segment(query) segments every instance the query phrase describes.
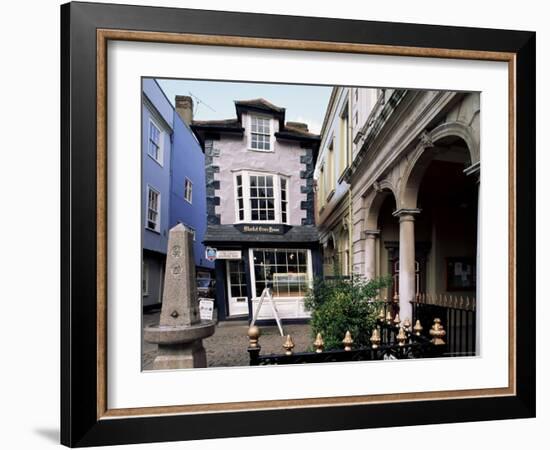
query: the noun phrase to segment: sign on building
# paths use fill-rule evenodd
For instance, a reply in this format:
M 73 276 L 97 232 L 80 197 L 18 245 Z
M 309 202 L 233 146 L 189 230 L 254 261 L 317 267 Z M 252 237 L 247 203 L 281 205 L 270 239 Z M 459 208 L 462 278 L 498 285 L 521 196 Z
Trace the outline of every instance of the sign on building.
M 206 259 L 210 261 L 214 261 L 218 259 L 225 260 L 238 260 L 242 259 L 242 254 L 241 250 L 220 250 L 210 247 L 206 247 Z
M 208 261 L 215 261 L 217 258 L 217 249 L 210 247 L 206 247 L 205 252 L 205 256 Z
M 234 227 L 238 229 L 241 233 L 248 234 L 284 234 L 292 227 L 287 225 L 271 224 L 267 225 L 247 224 L 235 224 Z
M 204 298 L 199 298 L 199 311 L 200 319 L 203 320 L 209 321 L 213 320 L 214 303 L 214 299 Z
M 217 259 L 221 259 L 238 260 L 242 259 L 242 254 L 241 250 L 218 250 L 217 253 Z

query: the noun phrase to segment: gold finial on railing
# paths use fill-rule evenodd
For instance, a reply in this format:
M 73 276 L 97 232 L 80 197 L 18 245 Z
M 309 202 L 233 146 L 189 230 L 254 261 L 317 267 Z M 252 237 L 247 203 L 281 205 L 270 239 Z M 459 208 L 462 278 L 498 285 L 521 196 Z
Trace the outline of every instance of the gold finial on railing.
M 391 312 L 392 311 L 388 309 L 387 313 L 386 314 L 386 321 L 388 325 L 390 324 L 392 320 Z
M 395 326 L 399 326 L 399 325 L 401 321 L 399 315 L 399 313 L 396 313 L 394 318 L 393 322 Z
M 407 339 L 407 337 L 404 331 L 403 327 L 400 327 L 399 331 L 396 337 L 399 346 L 404 346 Z
M 403 322 L 403 328 L 406 330 L 404 331 L 410 332 L 411 327 L 411 323 L 409 319 L 410 318 L 405 318 L 405 320 Z
M 445 340 L 444 342 L 443 338 L 446 334 L 446 332 L 441 324 L 441 320 L 439 318 L 435 318 L 432 327 L 429 332 L 429 333 L 432 337 L 432 338 L 431 342 L 435 345 L 445 345 Z
M 399 296 L 398 292 L 396 292 L 393 297 L 393 301 L 394 303 L 398 303 L 399 301 Z
M 380 310 L 380 311 L 378 315 L 378 320 L 382 322 L 383 322 L 385 318 L 385 314 L 383 306 Z
M 249 341 L 249 348 L 253 349 L 258 348 L 258 344 L 259 338 L 261 334 L 259 327 L 254 325 L 254 326 L 249 327 L 247 334 Z
M 416 336 L 420 336 L 423 330 L 423 328 L 420 322 L 421 321 L 417 319 L 413 328 L 413 330 Z
M 381 341 L 381 338 L 380 333 L 378 328 L 374 328 L 370 340 L 372 349 L 377 349 Z
M 324 348 L 324 341 L 323 341 L 321 333 L 317 333 L 317 335 L 313 345 L 314 345 L 316 353 L 322 353 Z
M 462 296 L 460 296 L 460 308 L 464 308 L 464 300 Z
M 290 335 L 291 334 L 288 334 L 285 341 L 283 345 L 283 347 L 286 351 L 285 350 L 285 354 L 289 356 L 293 354 L 294 343 Z
M 347 330 L 344 338 L 342 342 L 344 345 L 344 350 L 347 351 L 351 351 L 352 347 L 351 347 L 354 341 L 353 340 L 350 332 L 351 331 Z

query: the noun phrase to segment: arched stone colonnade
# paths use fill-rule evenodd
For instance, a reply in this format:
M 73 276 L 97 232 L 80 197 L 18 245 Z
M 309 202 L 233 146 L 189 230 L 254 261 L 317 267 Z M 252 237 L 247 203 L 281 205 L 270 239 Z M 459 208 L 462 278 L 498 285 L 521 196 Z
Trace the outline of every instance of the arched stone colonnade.
M 459 158 L 464 167 L 462 172 L 472 178 L 479 174 L 480 161 L 479 156 L 479 141 L 472 127 L 462 121 L 444 122 L 430 131 L 423 131 L 416 140 L 416 144 L 380 176 L 363 195 L 363 204 L 361 209 L 364 213 L 360 238 L 355 245 L 360 245 L 363 258 L 362 263 L 363 273 L 366 278 L 374 278 L 380 271 L 379 253 L 381 230 L 379 225 L 380 211 L 383 204 L 389 200 L 395 200 L 395 209 L 392 214 L 399 225 L 398 237 L 399 241 L 399 272 L 397 292 L 398 292 L 400 314 L 402 318 L 411 318 L 411 302 L 416 295 L 418 266 L 415 253 L 415 222 L 423 213 L 423 209 L 419 202 L 419 193 L 429 167 L 435 161 L 444 161 Z M 444 266 L 438 270 L 447 270 Z

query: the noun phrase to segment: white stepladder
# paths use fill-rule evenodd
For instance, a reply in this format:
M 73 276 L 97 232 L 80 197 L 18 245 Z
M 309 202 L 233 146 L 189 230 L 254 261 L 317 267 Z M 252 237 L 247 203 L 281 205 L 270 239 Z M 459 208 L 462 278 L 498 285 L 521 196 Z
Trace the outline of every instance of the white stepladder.
M 265 287 L 262 293 L 251 322 L 250 326 L 253 326 L 258 315 L 265 298 L 267 297 L 269 301 L 281 336 L 284 336 L 281 319 L 280 319 L 276 305 L 271 294 L 271 290 L 269 287 Z

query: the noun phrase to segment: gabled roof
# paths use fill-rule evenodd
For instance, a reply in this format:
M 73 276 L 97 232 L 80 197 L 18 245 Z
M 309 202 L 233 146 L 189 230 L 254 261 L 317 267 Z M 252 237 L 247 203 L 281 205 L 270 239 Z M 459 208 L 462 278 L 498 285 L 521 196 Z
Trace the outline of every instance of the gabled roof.
M 279 107 L 262 98 L 258 98 L 247 100 L 238 100 L 234 101 L 237 114 L 236 118 L 221 120 L 195 121 L 191 122 L 191 127 L 203 147 L 205 135 L 209 133 L 219 134 L 220 133 L 237 133 L 242 134 L 244 130 L 242 123 L 242 114 L 247 111 L 251 111 L 263 113 L 271 115 L 279 121 L 279 131 L 274 134 L 277 139 L 283 139 L 299 141 L 304 144 L 309 144 L 313 146 L 314 152 L 314 158 L 316 158 L 320 136 L 309 132 L 307 128 L 307 124 L 296 122 L 289 122 L 285 124 L 285 108 Z
M 257 99 L 243 100 L 238 100 L 234 101 L 238 120 L 242 122 L 242 113 L 245 111 L 253 111 L 263 113 L 267 113 L 273 116 L 278 119 L 281 130 L 284 126 L 285 116 L 285 108 L 279 107 L 266 100 L 262 98 L 255 98 Z
M 237 119 L 233 118 L 233 119 L 218 120 L 198 121 L 194 121 L 190 124 L 193 129 L 201 129 L 215 131 L 226 131 L 243 132 L 244 128 L 242 127 L 241 122 Z
M 307 131 L 302 128 L 300 128 L 289 126 L 289 122 L 278 132 L 274 134 L 278 138 L 298 140 L 305 141 L 303 140 L 312 141 L 320 141 L 320 135 L 314 134 Z
M 266 100 L 263 98 L 255 98 L 257 99 L 243 100 L 237 100 L 234 102 L 237 108 L 238 107 L 253 108 L 280 113 L 284 113 L 286 108 L 279 107 Z

